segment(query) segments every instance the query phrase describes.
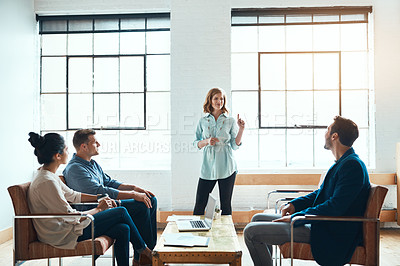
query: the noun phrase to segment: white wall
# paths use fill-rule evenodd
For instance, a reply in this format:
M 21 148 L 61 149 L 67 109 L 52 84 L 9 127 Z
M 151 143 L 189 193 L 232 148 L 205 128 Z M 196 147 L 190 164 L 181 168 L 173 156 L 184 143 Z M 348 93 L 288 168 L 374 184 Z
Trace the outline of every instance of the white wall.
M 210 0 L 197 1 L 193 0 L 137 1 L 121 0 L 117 1 L 35 0 L 35 12 L 42 14 L 79 14 L 171 11 L 171 101 L 172 159 L 171 172 L 152 173 L 132 172 L 124 174 L 133 183 L 143 182 L 159 196 L 160 207 L 180 209 L 192 209 L 195 191 L 201 162 L 201 153 L 191 147 L 196 124 L 201 112 L 201 106 L 207 90 L 213 86 L 219 86 L 230 92 L 230 9 L 241 7 L 280 7 L 313 6 L 372 5 L 374 17 L 375 74 L 376 106 L 376 172 L 395 172 L 395 143 L 400 141 L 400 108 L 396 107 L 400 100 L 400 92 L 398 88 L 400 81 L 400 1 L 396 0 L 331 0 L 327 1 L 317 0 Z M 233 202 L 234 208 L 242 208 L 252 206 L 265 207 L 265 193 L 270 188 L 261 187 L 257 188 L 235 188 Z
M 395 172 L 395 152 L 396 142 L 400 142 L 400 110 L 399 106 L 400 98 L 400 35 L 400 1 L 394 0 L 390 0 L 380 1 L 376 0 L 374 5 L 375 33 L 374 43 L 375 47 L 375 74 L 376 106 L 376 161 L 377 171 L 384 172 Z
M 0 137 L 0 168 L 2 172 L 0 180 L 0 202 L 2 202 L 0 209 L 0 230 L 10 227 L 12 223 L 13 208 L 6 188 L 11 185 L 31 181 L 33 166 L 33 150 L 27 140 L 29 131 L 35 130 L 34 122 L 37 118 L 34 113 L 34 95 L 37 88 L 37 69 L 38 61 L 36 45 L 36 24 L 33 4 L 33 0 L 1 0 L 0 5 L 0 100 L 0 126 L 1 130 Z
M 172 150 L 171 162 L 172 178 L 172 207 L 176 209 L 183 207 L 187 208 L 193 206 L 201 161 L 201 155 L 202 151 L 198 151 L 192 144 L 194 139 L 194 131 L 202 112 L 202 106 L 208 90 L 213 87 L 220 87 L 226 89 L 229 96 L 230 92 L 230 6 L 228 1 L 202 0 L 204 1 L 190 0 L 186 1 L 172 0 L 171 5 L 171 118 L 172 135 L 171 145 L 178 148 Z M 192 149 L 183 149 L 184 144 Z

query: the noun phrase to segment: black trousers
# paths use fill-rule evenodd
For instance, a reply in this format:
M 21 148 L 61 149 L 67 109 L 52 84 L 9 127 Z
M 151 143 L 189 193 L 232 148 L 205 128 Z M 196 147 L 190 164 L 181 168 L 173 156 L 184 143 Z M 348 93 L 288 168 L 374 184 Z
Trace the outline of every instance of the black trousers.
M 196 201 L 193 213 L 195 215 L 203 215 L 207 204 L 209 192 L 210 194 L 218 180 L 219 194 L 221 205 L 222 215 L 232 215 L 232 209 L 231 202 L 233 190 L 234 185 L 236 176 L 236 171 L 230 176 L 224 179 L 212 180 L 207 180 L 200 178 L 198 184 L 196 197 Z

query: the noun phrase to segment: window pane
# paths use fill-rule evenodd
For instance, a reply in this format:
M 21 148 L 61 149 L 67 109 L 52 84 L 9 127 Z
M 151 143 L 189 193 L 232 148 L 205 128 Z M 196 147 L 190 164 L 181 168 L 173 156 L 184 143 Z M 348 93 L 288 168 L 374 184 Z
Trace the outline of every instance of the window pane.
M 267 130 L 260 130 L 259 136 L 260 138 L 260 163 L 262 168 L 278 168 L 285 167 L 286 165 L 285 150 L 286 152 L 286 138 L 284 129 L 269 129 Z
M 66 126 L 65 122 L 66 114 L 66 94 L 41 94 L 41 130 L 63 130 Z
M 316 129 L 314 130 L 315 134 L 314 138 L 315 154 L 315 167 L 320 168 L 327 168 L 331 166 L 334 162 L 335 159 L 331 151 L 327 150 L 324 148 L 325 142 L 325 137 L 326 129 Z M 333 123 L 333 119 L 331 118 L 328 124 L 329 124 Z
M 120 57 L 120 92 L 144 92 L 144 58 L 140 56 L 135 57 Z
M 110 130 L 97 130 L 96 133 L 96 137 L 100 144 L 99 151 L 99 156 L 96 156 L 96 161 L 105 169 L 119 169 L 119 154 L 121 149 L 120 146 L 120 134 L 118 131 Z
M 317 90 L 339 89 L 339 54 L 314 54 L 314 89 Z
M 360 127 L 368 127 L 369 124 L 368 121 L 368 91 L 366 90 L 358 91 L 342 91 L 342 114 L 343 116 L 352 120 Z
M 144 29 L 145 27 L 145 19 L 143 18 L 130 18 L 126 19 L 121 19 L 120 26 L 121 24 L 121 30 L 132 29 Z
M 340 36 L 339 25 L 314 25 L 313 28 L 313 50 L 316 51 L 339 51 L 340 49 Z
M 316 22 L 335 22 L 339 21 L 339 15 L 314 15 L 313 17 L 313 21 Z
M 41 88 L 42 92 L 66 92 L 66 59 L 63 57 L 42 57 L 42 73 Z
M 120 106 L 121 114 L 121 120 L 120 127 L 144 127 L 144 93 L 129 94 L 121 94 L 121 108 Z
M 147 114 L 147 129 L 150 130 L 158 129 L 159 130 L 168 130 L 170 127 L 170 92 L 157 93 L 159 92 L 150 92 L 146 94 Z
M 313 125 L 313 97 L 311 91 L 307 92 L 308 91 L 302 91 L 300 92 L 287 92 L 287 122 L 288 126 L 303 125 Z
M 93 35 L 91 34 L 69 34 L 68 37 L 68 54 L 71 55 L 92 55 L 93 53 L 92 46 L 93 48 Z
M 285 91 L 279 92 L 275 92 L 267 91 L 269 92 L 261 91 L 261 127 L 282 127 L 286 126 L 286 122 L 285 111 L 286 107 L 285 98 Z
M 286 50 L 289 51 L 311 51 L 312 49 L 312 40 L 313 42 L 312 33 L 312 27 L 308 26 L 302 26 L 294 25 L 292 26 L 287 26 L 286 29 Z
M 244 27 L 232 27 L 231 30 L 231 43 L 232 47 L 231 48 L 232 52 L 256 52 L 257 50 L 257 42 L 258 38 L 257 33 L 257 27 L 255 26 L 248 26 Z
M 56 20 L 54 21 L 45 21 L 41 22 L 42 24 L 42 30 L 46 32 L 53 32 L 66 31 L 67 29 L 67 21 L 65 20 Z
M 68 30 L 71 31 L 92 31 L 93 29 L 93 20 L 70 20 L 69 23 Z
M 123 54 L 144 54 L 145 52 L 145 33 L 143 32 L 122 32 L 124 33 L 120 33 L 120 53 Z
M 366 19 L 364 14 L 345 14 L 341 15 L 341 21 L 362 21 Z
M 92 58 L 69 58 L 68 75 L 68 86 L 69 92 L 91 92 L 92 90 L 93 75 L 92 68 Z
M 147 29 L 152 29 L 163 28 L 167 29 L 170 28 L 170 19 L 167 17 L 160 17 L 158 18 L 147 18 Z
M 68 114 L 69 128 L 89 128 L 94 126 L 92 121 L 93 117 L 93 101 L 92 94 L 69 94 L 68 99 Z
M 298 129 L 288 130 L 287 137 L 287 159 L 288 161 L 287 166 L 291 168 L 309 168 L 313 167 L 313 135 L 312 130 Z
M 147 67 L 146 71 L 147 79 L 147 91 L 170 91 L 170 55 L 153 55 L 151 56 L 147 56 Z
M 273 15 L 269 16 L 260 16 L 259 19 L 259 23 L 284 23 L 284 15 Z
M 161 31 L 159 32 L 147 32 L 146 34 L 147 40 L 147 53 L 149 54 L 164 53 L 169 53 L 170 51 L 170 32 L 168 31 Z
M 342 64 L 341 62 L 342 69 L 342 89 L 346 90 L 347 89 L 363 89 L 368 88 L 368 60 L 366 52 L 342 52 Z
M 258 138 L 258 130 L 254 129 L 255 130 L 247 129 L 246 130 L 245 142 L 246 144 L 241 146 L 238 150 L 234 151 L 234 155 L 236 159 L 240 162 L 240 166 L 239 166 L 241 169 L 246 168 L 257 168 L 258 166 L 258 156 L 257 147 L 259 147 Z
M 64 34 L 52 34 L 50 35 L 42 35 L 42 55 L 65 55 L 66 53 L 66 35 Z
M 259 51 L 263 52 L 280 51 L 284 51 L 285 49 L 285 27 L 283 26 L 260 26 L 259 29 Z
M 101 30 L 118 30 L 119 28 L 119 19 L 95 19 L 95 25 L 94 23 L 95 29 L 96 31 Z
M 94 58 L 94 92 L 116 92 L 119 90 L 118 85 L 118 58 Z
M 339 114 L 339 91 L 314 91 L 314 117 L 315 121 L 314 124 L 320 126 L 329 126 L 332 122 L 333 117 Z
M 287 90 L 312 90 L 313 88 L 312 80 L 313 76 L 312 59 L 312 54 L 287 54 Z
M 257 16 L 232 16 L 232 24 L 253 24 L 257 23 Z
M 260 58 L 261 62 L 260 68 L 261 82 L 261 90 L 285 90 L 285 54 L 262 54 Z
M 118 94 L 94 94 L 94 127 L 115 127 L 119 126 L 119 99 Z
M 95 33 L 94 36 L 94 54 L 98 55 L 117 54 L 119 53 L 119 33 Z
M 147 131 L 120 131 L 121 141 L 120 166 L 123 169 L 147 170 L 150 169 L 155 170 L 170 169 L 171 155 L 170 131 L 152 131 L 150 135 Z M 190 144 L 185 142 L 175 146 L 178 151 L 187 152 Z
M 287 15 L 286 18 L 286 22 L 289 23 L 297 23 L 308 22 L 312 22 L 312 16 L 310 15 Z
M 246 122 L 246 128 L 250 129 L 253 128 L 258 128 L 258 121 L 257 117 L 258 113 L 258 92 L 232 92 L 232 106 L 234 106 L 232 113 L 232 117 L 236 118 L 238 113 L 242 119 Z
M 231 68 L 232 76 L 231 74 L 232 82 L 232 90 L 258 90 L 258 58 L 257 54 L 253 53 L 248 53 L 244 54 L 232 54 L 231 59 Z
M 366 50 L 367 48 L 367 24 L 365 23 L 361 23 L 359 24 L 341 24 L 341 47 L 342 51 L 349 51 Z

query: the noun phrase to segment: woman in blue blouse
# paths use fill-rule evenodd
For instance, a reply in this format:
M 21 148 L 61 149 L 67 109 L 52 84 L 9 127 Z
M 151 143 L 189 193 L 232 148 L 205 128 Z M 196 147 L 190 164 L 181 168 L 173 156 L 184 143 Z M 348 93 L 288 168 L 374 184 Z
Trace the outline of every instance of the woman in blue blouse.
M 237 169 L 236 162 L 233 156 L 232 150 L 238 149 L 241 144 L 241 140 L 245 126 L 245 122 L 238 115 L 237 122 L 234 118 L 227 116 L 228 111 L 226 107 L 226 96 L 224 91 L 219 88 L 213 88 L 208 93 L 202 110 L 207 114 L 199 120 L 196 131 L 196 138 L 194 145 L 199 149 L 203 148 L 203 161 L 199 180 L 197 190 L 195 207 L 193 211 L 194 215 L 203 215 L 207 202 L 209 193 L 211 193 L 217 181 L 218 181 L 222 215 L 232 215 L 231 201 Z

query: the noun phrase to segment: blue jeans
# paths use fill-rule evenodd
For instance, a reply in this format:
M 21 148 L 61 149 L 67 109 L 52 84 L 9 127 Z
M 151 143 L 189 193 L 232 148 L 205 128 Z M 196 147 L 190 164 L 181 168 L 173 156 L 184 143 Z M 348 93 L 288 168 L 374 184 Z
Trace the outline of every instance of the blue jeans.
M 152 208 L 148 208 L 143 202 L 137 201 L 133 199 L 121 200 L 121 206 L 125 207 L 137 228 L 140 234 L 147 245 L 151 251 L 155 247 L 157 239 L 157 228 L 156 219 L 157 201 L 156 197 L 152 197 L 151 202 Z M 137 261 L 139 258 L 138 253 L 135 253 L 134 257 Z
M 124 207 L 117 207 L 115 208 L 109 209 L 98 213 L 94 215 L 94 231 L 95 237 L 105 235 L 115 239 L 115 254 L 118 266 L 129 266 L 129 242 L 131 242 L 136 253 L 141 253 L 146 247 L 146 245 L 139 233 L 128 212 Z M 91 237 L 91 224 L 83 230 L 83 234 L 78 238 L 78 242 L 92 238 Z

